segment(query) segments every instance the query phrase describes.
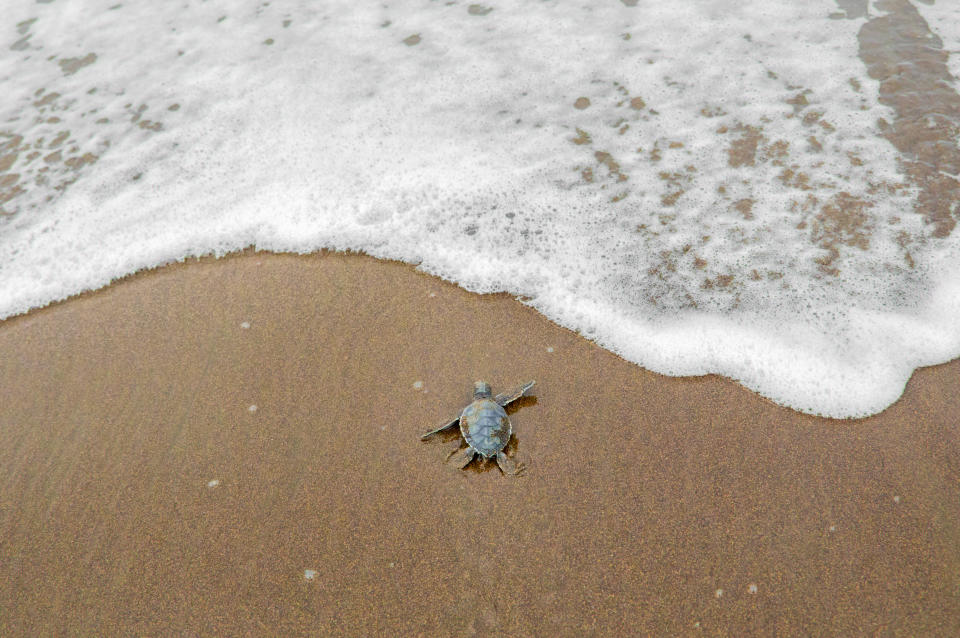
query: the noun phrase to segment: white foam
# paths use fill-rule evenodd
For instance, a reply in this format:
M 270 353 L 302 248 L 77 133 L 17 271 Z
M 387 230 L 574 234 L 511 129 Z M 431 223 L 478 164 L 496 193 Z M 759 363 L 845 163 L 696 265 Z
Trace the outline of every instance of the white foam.
M 960 23 L 960 6 L 956 2 L 942 1 L 929 4 L 913 3 L 916 9 L 928 24 L 933 34 L 941 39 L 944 51 L 948 52 L 947 66 L 954 79 L 953 84 L 957 86 L 956 80 L 960 77 L 960 30 L 955 26 Z
M 306 252 L 326 248 L 359 250 L 412 263 L 474 291 L 514 292 L 555 321 L 652 370 L 673 375 L 721 373 L 790 408 L 832 416 L 857 416 L 882 410 L 899 396 L 912 369 L 958 356 L 960 341 L 956 238 L 933 241 L 912 208 L 916 193 L 904 187 L 894 148 L 878 135 L 877 120 L 893 118 L 857 57 L 859 20 L 828 19 L 838 6 L 825 0 L 791 3 L 685 0 L 628 7 L 621 3 L 497 2 L 485 16 L 461 3 L 274 2 L 245 8 L 157 3 L 110 9 L 114 1 L 64 6 L 19 1 L 9 10 L 0 78 L 9 97 L 0 111 L 1 130 L 23 138 L 12 168 L 24 190 L 3 206 L 14 215 L 0 219 L 0 316 L 10 316 L 167 261 L 245 248 Z M 819 216 L 825 204 L 845 202 L 852 202 L 852 226 Z M 956 22 L 939 25 L 945 40 L 960 33 Z

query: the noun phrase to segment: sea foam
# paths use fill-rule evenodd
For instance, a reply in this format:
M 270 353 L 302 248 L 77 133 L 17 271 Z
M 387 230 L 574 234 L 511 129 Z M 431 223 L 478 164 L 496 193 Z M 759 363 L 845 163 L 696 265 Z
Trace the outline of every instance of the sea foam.
M 837 418 L 873 414 L 896 400 L 914 369 L 960 355 L 958 241 L 916 211 L 926 187 L 914 180 L 883 126 L 901 116 L 858 57 L 860 28 L 885 12 L 874 6 L 860 15 L 835 3 L 704 0 L 569 2 L 281 2 L 220 5 L 209 3 L 22 2 L 12 2 L 1 41 L 0 75 L 7 95 L 0 112 L 0 317 L 18 314 L 148 267 L 195 255 L 228 253 L 248 246 L 275 251 L 355 250 L 411 263 L 477 292 L 508 291 L 558 323 L 651 370 L 673 375 L 723 374 L 787 407 Z M 944 41 L 957 41 L 960 22 L 939 19 Z M 956 140 L 942 139 L 946 153 L 956 153 Z

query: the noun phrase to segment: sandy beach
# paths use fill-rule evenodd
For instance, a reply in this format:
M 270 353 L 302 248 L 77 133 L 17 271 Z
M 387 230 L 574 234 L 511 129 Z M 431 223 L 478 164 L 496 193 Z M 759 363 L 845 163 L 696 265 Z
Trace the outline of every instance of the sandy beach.
M 342 254 L 299 256 L 251 253 L 168 266 L 0 324 L 0 635 L 451 635 L 571 636 L 612 635 L 871 635 L 944 636 L 960 634 L 960 362 L 919 370 L 898 402 L 879 416 L 855 421 L 830 421 L 785 410 L 721 377 L 670 379 L 640 369 L 561 328 L 506 295 L 478 296 L 401 264 Z M 516 437 L 510 451 L 528 466 L 522 477 L 505 476 L 493 465 L 458 470 L 444 463 L 450 440 L 420 441 L 420 433 L 454 416 L 469 400 L 473 380 L 484 378 L 498 390 L 536 378 L 534 391 L 510 410 Z

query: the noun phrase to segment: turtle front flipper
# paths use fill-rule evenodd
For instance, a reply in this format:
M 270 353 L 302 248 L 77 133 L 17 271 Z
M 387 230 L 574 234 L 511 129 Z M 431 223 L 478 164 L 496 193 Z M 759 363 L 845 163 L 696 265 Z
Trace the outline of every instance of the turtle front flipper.
M 504 407 L 523 396 L 525 392 L 534 386 L 535 382 L 536 381 L 532 380 L 525 384 L 509 392 L 498 394 L 493 400 L 502 407 Z
M 496 459 L 498 465 L 505 474 L 518 475 L 524 471 L 525 467 L 523 463 L 516 462 L 501 451 L 497 454 Z
M 424 440 L 435 434 L 448 429 L 459 426 L 460 417 L 458 416 L 453 420 L 433 430 L 427 432 L 421 436 L 421 439 Z

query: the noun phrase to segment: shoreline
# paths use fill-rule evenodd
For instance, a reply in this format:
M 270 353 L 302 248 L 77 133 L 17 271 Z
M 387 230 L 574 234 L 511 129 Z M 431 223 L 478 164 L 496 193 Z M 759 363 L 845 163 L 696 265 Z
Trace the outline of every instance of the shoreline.
M 0 426 L 0 634 L 77 633 L 348 634 L 457 635 L 488 631 L 522 635 L 601 635 L 626 631 L 655 634 L 960 634 L 960 465 L 959 360 L 915 371 L 900 399 L 877 416 L 835 421 L 785 409 L 719 376 L 672 378 L 645 371 L 552 322 L 505 294 L 478 296 L 406 265 L 357 254 L 275 254 L 247 251 L 222 258 L 199 258 L 132 275 L 103 288 L 0 322 L 0 378 L 6 391 Z M 496 392 L 531 378 L 538 384 L 510 415 L 526 474 L 514 480 L 488 465 L 460 471 L 444 465 L 445 442 L 420 443 L 418 435 L 462 408 L 475 378 L 487 378 Z
M 286 258 L 308 260 L 323 259 L 327 257 L 366 260 L 388 265 L 392 268 L 408 269 L 417 276 L 426 277 L 443 286 L 452 286 L 466 295 L 486 299 L 501 298 L 516 302 L 536 315 L 558 330 L 566 332 L 607 353 L 626 364 L 663 378 L 673 380 L 716 378 L 733 384 L 760 400 L 769 402 L 772 406 L 814 418 L 840 422 L 855 422 L 873 418 L 883 414 L 902 400 L 903 393 L 892 403 L 878 412 L 865 415 L 835 417 L 801 410 L 779 402 L 746 386 L 742 381 L 716 372 L 676 376 L 649 369 L 640 364 L 625 358 L 613 350 L 603 347 L 576 331 L 559 324 L 533 307 L 523 303 L 523 296 L 507 292 L 477 293 L 461 288 L 458 283 L 419 269 L 417 265 L 394 259 L 380 258 L 361 251 L 322 249 L 310 253 L 278 252 L 249 246 L 220 255 L 208 254 L 197 256 L 188 256 L 125 274 L 97 288 L 84 290 L 13 315 L 0 319 L 0 330 L 19 321 L 26 321 L 60 306 L 104 294 L 112 288 L 143 277 L 150 277 L 172 269 L 188 268 L 203 264 L 222 263 L 237 259 L 259 259 Z M 919 371 L 956 364 L 960 366 L 960 355 L 951 359 L 914 368 L 904 387 L 904 392 Z

